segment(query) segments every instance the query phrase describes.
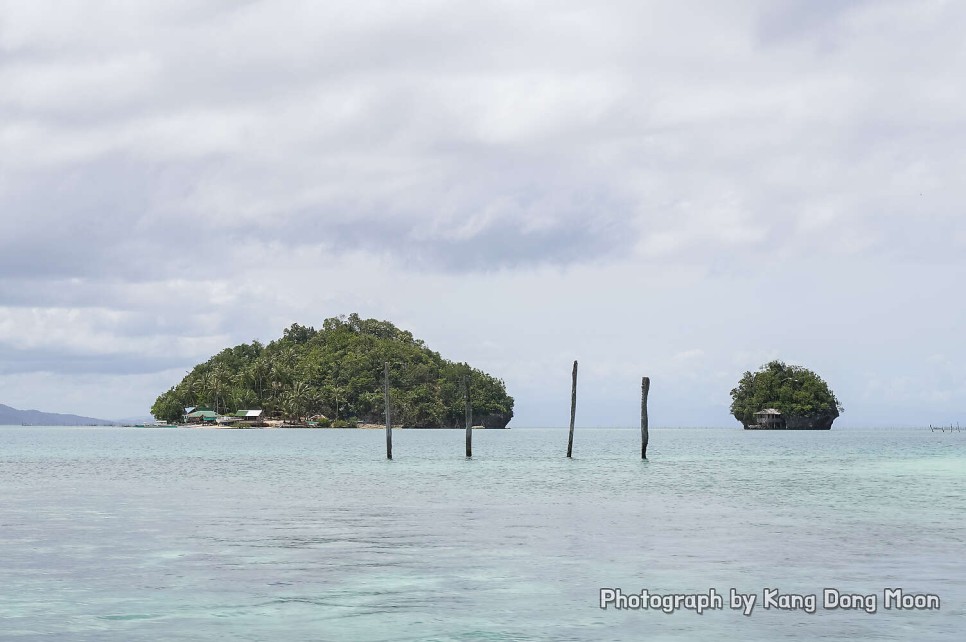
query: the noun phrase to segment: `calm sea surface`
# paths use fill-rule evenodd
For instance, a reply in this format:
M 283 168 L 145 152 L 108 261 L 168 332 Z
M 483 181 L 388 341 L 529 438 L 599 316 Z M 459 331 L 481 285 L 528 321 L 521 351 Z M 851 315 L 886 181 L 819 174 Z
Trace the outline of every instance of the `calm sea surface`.
M 966 433 L 932 433 L 927 429 L 752 432 L 735 429 L 653 429 L 648 463 L 640 461 L 637 430 L 577 429 L 574 460 L 565 459 L 566 428 L 474 432 L 474 460 L 464 459 L 462 431 L 395 431 L 393 462 L 384 460 L 384 432 L 360 430 L 238 430 L 0 427 L 0 638 L 7 640 L 642 640 L 963 640 L 966 629 Z M 708 612 L 600 609 L 600 587 L 655 594 L 719 592 L 725 608 Z M 939 595 L 940 611 L 885 610 L 883 588 Z M 822 589 L 877 596 L 876 613 L 822 609 Z M 819 597 L 816 613 L 763 607 L 764 588 Z M 728 607 L 729 588 L 758 596 L 750 617 Z

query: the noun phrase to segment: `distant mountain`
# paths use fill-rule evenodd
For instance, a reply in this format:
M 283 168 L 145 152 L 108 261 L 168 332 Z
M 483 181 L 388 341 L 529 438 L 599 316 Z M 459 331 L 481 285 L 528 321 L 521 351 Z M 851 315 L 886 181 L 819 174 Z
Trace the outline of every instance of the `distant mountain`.
M 111 425 L 115 422 L 105 420 L 69 414 L 47 413 L 35 410 L 19 410 L 0 403 L 0 425 Z

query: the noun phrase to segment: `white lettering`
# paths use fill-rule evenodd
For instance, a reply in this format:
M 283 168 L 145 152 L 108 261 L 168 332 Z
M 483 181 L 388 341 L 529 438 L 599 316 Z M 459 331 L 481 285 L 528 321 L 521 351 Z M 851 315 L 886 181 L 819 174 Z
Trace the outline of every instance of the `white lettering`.
M 884 608 L 888 609 L 907 610 L 941 610 L 941 601 L 938 595 L 930 594 L 905 594 L 901 588 L 886 588 L 883 592 L 883 596 Z
M 817 596 L 813 594 L 781 594 L 778 589 L 765 588 L 763 591 L 763 605 L 765 609 L 796 610 L 804 611 L 810 614 L 814 614 L 817 609 Z
M 864 610 L 866 613 L 873 614 L 877 612 L 877 597 L 874 593 L 868 595 L 843 593 L 836 589 L 832 588 L 825 588 L 823 591 L 823 608 L 833 610 L 839 609 L 848 610 Z
M 743 610 L 743 615 L 750 616 L 753 611 L 757 595 L 753 593 L 749 594 L 740 593 L 732 587 L 729 591 L 729 599 L 730 609 Z

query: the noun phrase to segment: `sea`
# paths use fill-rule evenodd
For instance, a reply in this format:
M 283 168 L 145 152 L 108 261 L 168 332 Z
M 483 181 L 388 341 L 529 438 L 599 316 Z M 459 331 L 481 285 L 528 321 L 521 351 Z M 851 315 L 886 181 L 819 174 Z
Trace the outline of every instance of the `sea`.
M 966 640 L 966 432 L 942 432 L 921 428 L 838 429 L 800 432 L 651 428 L 647 461 L 642 461 L 637 429 L 576 429 L 573 459 L 566 458 L 567 428 L 474 430 L 472 459 L 465 458 L 463 430 L 395 430 L 393 460 L 386 460 L 384 431 L 319 429 L 219 430 L 160 428 L 0 426 L 0 640 L 330 640 L 334 641 L 685 640 L 951 640 Z

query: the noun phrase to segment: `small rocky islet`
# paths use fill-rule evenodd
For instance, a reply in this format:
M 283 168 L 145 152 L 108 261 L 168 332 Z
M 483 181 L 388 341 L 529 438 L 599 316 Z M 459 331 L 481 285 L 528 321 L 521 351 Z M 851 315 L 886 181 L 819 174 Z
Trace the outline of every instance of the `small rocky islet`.
M 810 369 L 776 360 L 765 364 L 755 372 L 745 372 L 738 384 L 731 392 L 731 413 L 746 429 L 767 430 L 827 430 L 844 409 L 826 382 Z

